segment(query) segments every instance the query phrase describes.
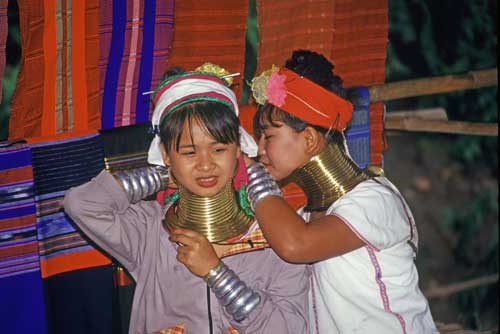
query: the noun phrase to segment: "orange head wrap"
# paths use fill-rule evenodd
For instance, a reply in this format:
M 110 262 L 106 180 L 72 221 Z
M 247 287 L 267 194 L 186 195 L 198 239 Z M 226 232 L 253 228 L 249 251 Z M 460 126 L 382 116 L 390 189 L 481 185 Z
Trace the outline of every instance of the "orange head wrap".
M 264 72 L 258 77 L 252 79 L 252 89 L 255 100 L 260 104 L 269 103 L 311 124 L 323 127 L 328 129 L 333 128 L 343 132 L 352 115 L 353 107 L 351 103 L 319 85 L 306 78 L 301 76 L 294 72 L 285 68 L 275 68 Z

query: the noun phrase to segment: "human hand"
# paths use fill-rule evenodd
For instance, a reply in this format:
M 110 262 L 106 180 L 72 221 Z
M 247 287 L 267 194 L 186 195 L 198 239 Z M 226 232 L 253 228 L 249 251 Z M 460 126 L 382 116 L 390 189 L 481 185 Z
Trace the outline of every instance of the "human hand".
M 177 260 L 185 265 L 187 269 L 191 271 L 195 275 L 201 277 L 205 276 L 213 268 L 217 266 L 220 261 L 211 243 L 203 235 L 191 230 L 180 228 L 171 229 L 169 240 L 177 243 L 180 245 L 177 249 Z
M 245 154 L 241 154 L 243 155 L 244 163 L 245 161 L 245 166 L 247 167 L 256 162 L 255 158 L 251 158 Z

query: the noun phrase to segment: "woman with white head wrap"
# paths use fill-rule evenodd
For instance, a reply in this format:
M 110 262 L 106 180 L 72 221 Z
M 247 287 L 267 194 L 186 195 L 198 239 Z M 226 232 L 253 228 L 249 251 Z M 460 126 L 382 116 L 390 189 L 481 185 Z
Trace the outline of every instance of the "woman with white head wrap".
M 154 93 L 155 107 L 152 120 L 155 137 L 151 145 L 148 158 L 149 162 L 168 169 L 168 177 L 156 179 L 149 173 L 141 174 L 135 187 L 124 174 L 112 176 L 104 171 L 88 183 L 69 191 L 65 200 L 65 209 L 86 234 L 121 263 L 137 282 L 134 298 L 129 333 L 253 333 L 257 334 L 286 333 L 304 333 L 308 331 L 307 311 L 308 272 L 305 266 L 288 264 L 279 258 L 269 247 L 246 201 L 245 187 L 234 189 L 233 179 L 237 170 L 240 151 L 252 156 L 256 154 L 256 147 L 251 137 L 239 128 L 238 108 L 235 96 L 220 74 L 209 73 L 206 66 L 193 72 L 178 73 L 167 77 Z M 168 178 L 175 183 L 179 191 L 168 197 L 164 206 L 156 201 L 134 201 L 148 193 L 159 184 L 167 184 Z M 143 189 L 130 195 L 125 184 L 133 188 Z

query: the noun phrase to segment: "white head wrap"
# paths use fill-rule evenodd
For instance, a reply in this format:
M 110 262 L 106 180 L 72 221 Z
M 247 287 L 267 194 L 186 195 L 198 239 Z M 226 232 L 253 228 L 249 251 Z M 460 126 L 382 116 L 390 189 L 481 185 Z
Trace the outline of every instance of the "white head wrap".
M 193 73 L 193 76 L 186 75 L 163 91 L 157 100 L 155 108 L 151 120 L 153 128 L 159 129 L 160 122 L 163 115 L 167 108 L 170 109 L 178 105 L 187 99 L 206 96 L 208 101 L 212 97 L 220 97 L 229 101 L 237 117 L 239 110 L 235 94 L 231 89 L 215 80 L 211 80 L 209 77 L 205 78 L 199 73 Z M 240 126 L 240 146 L 242 151 L 250 157 L 255 157 L 257 154 L 257 146 L 253 138 Z M 161 142 L 158 131 L 157 131 L 149 149 L 148 156 L 148 162 L 152 164 L 164 166 L 160 148 Z

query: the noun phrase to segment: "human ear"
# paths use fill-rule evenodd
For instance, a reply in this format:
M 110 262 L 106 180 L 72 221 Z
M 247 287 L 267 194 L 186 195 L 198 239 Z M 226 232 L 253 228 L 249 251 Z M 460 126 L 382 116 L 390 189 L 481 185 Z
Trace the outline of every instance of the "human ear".
M 318 153 L 321 149 L 324 142 L 322 135 L 315 129 L 309 126 L 304 129 L 302 133 L 304 137 L 305 143 L 305 152 L 309 154 L 314 155 Z
M 241 155 L 241 150 L 240 146 L 237 146 L 236 153 L 236 159 L 240 159 L 239 158 Z
M 165 166 L 169 166 L 170 164 L 170 160 L 167 152 L 163 143 L 160 144 L 160 149 Z

